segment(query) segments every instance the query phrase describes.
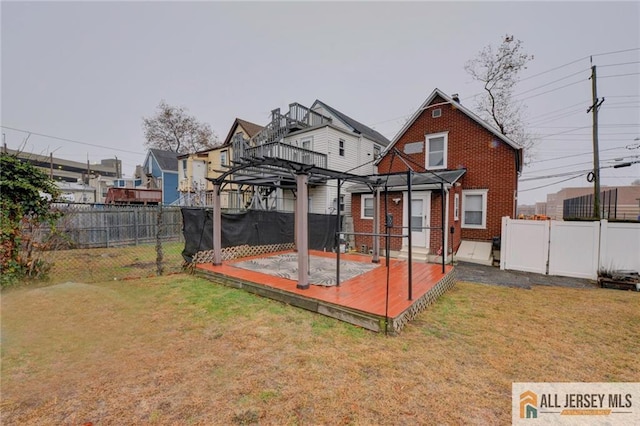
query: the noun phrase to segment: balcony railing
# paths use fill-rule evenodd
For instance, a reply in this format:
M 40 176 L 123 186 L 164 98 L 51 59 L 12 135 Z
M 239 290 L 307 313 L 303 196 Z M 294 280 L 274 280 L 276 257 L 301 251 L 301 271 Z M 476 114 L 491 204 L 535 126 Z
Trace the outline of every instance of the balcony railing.
M 304 164 L 308 164 L 323 168 L 327 167 L 327 155 L 317 152 L 294 146 L 280 142 L 273 142 L 245 149 L 244 158 L 259 158 L 268 157 L 297 162 Z
M 304 106 L 297 103 L 293 103 L 289 105 L 289 112 L 285 116 L 287 120 L 288 127 L 291 128 L 300 127 L 300 128 L 317 126 L 329 123 L 331 123 L 331 118 L 322 115 Z

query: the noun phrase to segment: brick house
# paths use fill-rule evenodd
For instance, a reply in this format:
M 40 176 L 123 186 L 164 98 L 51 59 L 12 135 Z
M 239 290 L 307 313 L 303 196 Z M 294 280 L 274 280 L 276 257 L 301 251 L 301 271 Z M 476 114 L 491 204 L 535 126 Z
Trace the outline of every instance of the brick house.
M 419 258 L 421 254 L 429 261 L 443 253 L 443 244 L 447 249 L 446 253 L 455 253 L 465 240 L 465 250 L 481 250 L 491 256 L 491 240 L 501 235 L 501 217 L 506 216 L 514 217 L 516 208 L 517 180 L 522 167 L 523 151 L 519 145 L 491 126 L 461 104 L 457 96 L 451 97 L 436 88 L 399 132 L 377 162 L 378 172 L 386 182 L 387 198 L 381 197 L 380 219 L 381 227 L 380 231 L 384 233 L 384 205 L 394 219 L 393 234 L 400 234 L 408 229 L 408 187 L 406 171 L 410 168 L 413 172 L 411 194 L 412 253 Z M 352 187 L 352 212 L 355 232 L 373 232 L 373 196 L 365 186 Z M 407 250 L 408 238 L 391 238 L 390 245 L 391 253 L 402 257 Z M 373 237 L 359 236 L 356 240 L 356 248 L 371 247 Z M 456 256 L 466 259 L 461 249 Z M 490 263 L 492 259 L 484 259 L 483 263 Z

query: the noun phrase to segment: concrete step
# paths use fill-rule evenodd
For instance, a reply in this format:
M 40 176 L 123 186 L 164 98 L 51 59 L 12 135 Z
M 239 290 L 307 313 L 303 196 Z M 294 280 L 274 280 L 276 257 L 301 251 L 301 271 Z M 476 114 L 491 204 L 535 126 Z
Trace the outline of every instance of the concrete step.
M 424 262 L 429 261 L 431 255 L 429 255 L 429 250 L 425 248 L 421 247 L 412 247 L 412 261 L 417 262 Z M 399 259 L 406 260 L 408 259 L 408 247 L 403 247 L 399 253 L 398 256 Z

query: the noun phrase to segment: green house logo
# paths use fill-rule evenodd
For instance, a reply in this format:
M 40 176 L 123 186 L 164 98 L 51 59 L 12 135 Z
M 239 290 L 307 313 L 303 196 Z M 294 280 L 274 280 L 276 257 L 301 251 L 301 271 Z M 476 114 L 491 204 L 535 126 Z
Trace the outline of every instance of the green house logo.
M 531 391 L 524 391 L 520 396 L 520 418 L 537 418 L 537 413 L 538 399 L 537 394 Z

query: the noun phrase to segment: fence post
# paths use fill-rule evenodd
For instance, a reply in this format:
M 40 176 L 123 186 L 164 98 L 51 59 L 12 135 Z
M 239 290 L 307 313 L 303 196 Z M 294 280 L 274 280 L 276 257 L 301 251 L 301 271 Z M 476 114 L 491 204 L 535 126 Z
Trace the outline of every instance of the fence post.
M 603 219 L 598 223 L 600 224 L 599 231 L 599 248 L 597 270 L 598 275 L 602 270 L 610 266 L 606 262 L 608 249 L 607 245 L 608 239 L 608 220 Z
M 134 239 L 136 247 L 139 243 L 138 232 L 138 208 L 134 208 L 134 218 L 133 216 L 134 222 Z
M 163 251 L 161 238 L 162 226 L 163 222 L 162 211 L 162 205 L 159 203 L 157 213 L 157 219 L 156 242 L 156 259 L 157 275 L 163 275 Z
M 508 224 L 509 218 L 505 216 L 502 217 L 501 230 L 501 236 L 500 259 L 500 269 L 505 270 L 507 266 L 507 259 L 509 247 L 508 246 Z

